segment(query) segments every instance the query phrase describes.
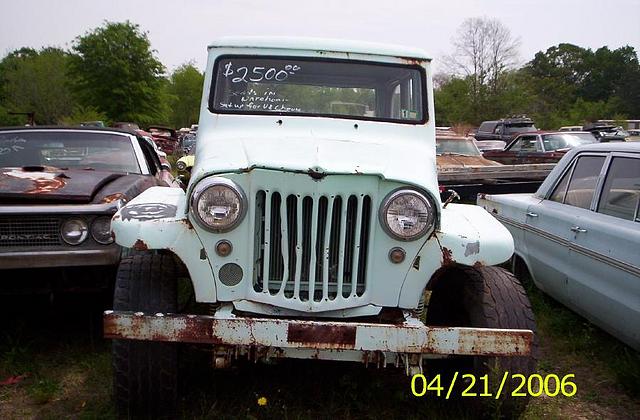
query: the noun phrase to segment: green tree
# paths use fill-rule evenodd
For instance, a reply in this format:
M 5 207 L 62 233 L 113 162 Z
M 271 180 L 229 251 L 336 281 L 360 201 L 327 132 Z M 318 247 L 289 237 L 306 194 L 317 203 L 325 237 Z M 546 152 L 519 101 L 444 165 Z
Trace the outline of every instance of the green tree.
M 203 84 L 204 84 L 204 75 L 191 63 L 186 63 L 174 70 L 169 79 L 168 89 L 170 105 L 170 115 L 169 119 L 172 125 L 177 128 L 184 127 L 188 127 L 192 124 L 197 123 L 199 115 Z
M 84 105 L 95 108 L 104 113 L 113 121 L 133 121 L 143 124 L 166 120 L 166 98 L 163 94 L 163 77 L 164 67 L 155 57 L 146 32 L 141 31 L 138 25 L 128 21 L 119 23 L 107 22 L 102 26 L 75 39 L 71 64 L 71 70 L 75 78 L 75 89 Z
M 34 112 L 36 124 L 56 124 L 65 116 L 71 113 L 75 102 L 69 83 L 68 69 L 70 61 L 69 53 L 57 48 L 48 47 L 39 51 L 29 48 L 24 48 L 14 51 L 6 56 L 0 63 L 0 100 L 6 112 Z

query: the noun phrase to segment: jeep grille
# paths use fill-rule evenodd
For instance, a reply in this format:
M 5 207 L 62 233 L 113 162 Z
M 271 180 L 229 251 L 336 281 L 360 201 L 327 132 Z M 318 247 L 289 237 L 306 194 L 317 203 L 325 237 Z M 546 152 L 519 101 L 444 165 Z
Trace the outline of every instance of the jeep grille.
M 0 217 L 0 247 L 26 247 L 49 246 L 61 245 L 60 230 L 60 222 L 59 218 L 43 217 L 15 216 Z
M 288 298 L 317 302 L 334 300 L 339 296 L 343 298 L 362 296 L 366 288 L 367 255 L 371 221 L 371 197 L 367 195 L 353 195 L 307 196 L 296 194 L 283 195 L 279 193 L 260 190 L 256 196 L 256 254 L 253 283 L 255 292 L 267 292 L 272 295 L 281 294 Z

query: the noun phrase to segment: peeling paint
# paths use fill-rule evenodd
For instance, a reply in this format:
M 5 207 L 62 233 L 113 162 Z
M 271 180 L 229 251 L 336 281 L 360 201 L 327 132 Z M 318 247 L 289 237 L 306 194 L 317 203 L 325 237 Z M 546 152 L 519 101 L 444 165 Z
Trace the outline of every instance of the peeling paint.
M 467 257 L 474 254 L 478 254 L 480 251 L 480 243 L 481 242 L 477 241 L 475 242 L 467 243 L 465 249 L 464 256 Z

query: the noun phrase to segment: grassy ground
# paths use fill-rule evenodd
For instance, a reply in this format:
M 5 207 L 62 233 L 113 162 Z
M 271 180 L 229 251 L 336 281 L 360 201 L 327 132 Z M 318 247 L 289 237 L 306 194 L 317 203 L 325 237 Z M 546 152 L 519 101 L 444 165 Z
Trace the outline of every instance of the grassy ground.
M 207 370 L 208 353 L 191 348 L 185 351 L 181 416 L 185 418 L 282 418 L 289 419 L 334 418 L 474 418 L 477 412 L 457 399 L 446 401 L 433 398 L 416 398 L 411 395 L 409 379 L 392 370 L 378 370 L 353 364 L 309 361 L 291 361 L 273 365 L 243 363 L 228 371 Z M 45 299 L 12 299 L 0 303 L 0 382 L 11 376 L 24 375 L 17 384 L 0 386 L 0 418 L 115 418 L 111 400 L 111 373 L 109 344 L 100 338 L 98 302 L 83 297 L 50 303 Z M 640 411 L 640 355 L 543 295 L 533 288 L 529 293 L 537 316 L 541 348 L 540 373 L 575 374 L 578 391 L 575 397 L 542 397 L 532 399 L 523 418 L 638 418 Z M 266 405 L 258 405 L 258 399 L 266 398 Z

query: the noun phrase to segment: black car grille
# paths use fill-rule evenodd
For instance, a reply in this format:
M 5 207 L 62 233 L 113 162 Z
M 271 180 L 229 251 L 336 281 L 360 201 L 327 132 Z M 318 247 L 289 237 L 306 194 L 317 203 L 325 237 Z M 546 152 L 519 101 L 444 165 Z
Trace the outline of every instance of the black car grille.
M 50 246 L 61 245 L 62 241 L 60 235 L 60 219 L 53 217 L 5 216 L 0 218 L 0 248 L 13 247 L 27 247 Z

